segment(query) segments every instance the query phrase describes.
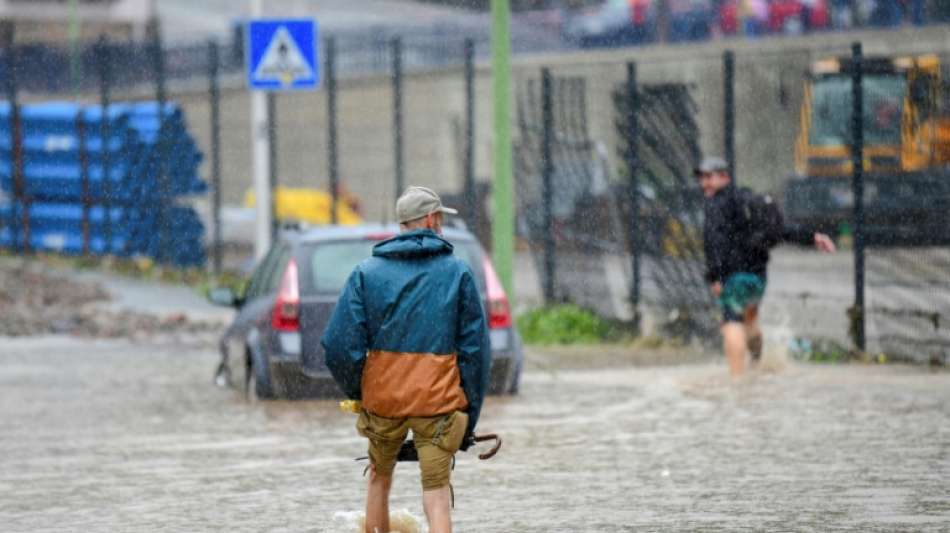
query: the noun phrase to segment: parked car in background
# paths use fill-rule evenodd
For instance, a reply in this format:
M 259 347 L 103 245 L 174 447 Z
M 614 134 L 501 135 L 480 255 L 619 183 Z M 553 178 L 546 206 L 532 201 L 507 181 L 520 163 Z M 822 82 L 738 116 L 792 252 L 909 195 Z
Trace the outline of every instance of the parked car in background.
M 358 263 L 371 255 L 373 246 L 399 233 L 398 225 L 371 225 L 284 230 L 265 257 L 257 264 L 243 293 L 239 295 L 229 288 L 214 288 L 208 296 L 213 303 L 237 308 L 237 315 L 220 339 L 221 363 L 215 380 L 222 384 L 231 384 L 242 388 L 249 398 L 288 398 L 306 396 L 342 396 L 324 363 L 324 351 L 319 341 L 347 278 Z M 444 237 L 455 246 L 454 254 L 472 267 L 488 319 L 492 356 L 490 394 L 517 393 L 523 364 L 523 352 L 520 338 L 514 326 L 507 297 L 487 255 L 471 233 L 464 229 L 445 228 Z
M 582 47 L 605 47 L 620 46 L 650 42 L 655 39 L 655 17 L 654 0 L 607 0 L 600 4 L 569 13 L 565 19 L 563 34 L 565 39 Z

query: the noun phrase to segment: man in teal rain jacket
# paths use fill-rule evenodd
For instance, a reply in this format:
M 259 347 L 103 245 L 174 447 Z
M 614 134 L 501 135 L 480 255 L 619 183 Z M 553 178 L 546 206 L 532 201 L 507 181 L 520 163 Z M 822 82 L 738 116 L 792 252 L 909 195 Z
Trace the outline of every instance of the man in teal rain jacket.
M 437 193 L 422 187 L 410 187 L 397 201 L 396 212 L 403 233 L 374 247 L 373 256 L 359 264 L 349 276 L 321 342 L 326 352 L 326 365 L 348 398 L 361 400 L 363 409 L 356 427 L 360 434 L 368 438 L 371 467 L 367 497 L 365 531 L 389 531 L 388 503 L 393 471 L 399 449 L 411 428 L 422 472 L 423 502 L 431 533 L 451 532 L 449 471 L 455 451 L 470 446 L 489 378 L 491 358 L 486 321 L 473 273 L 463 261 L 454 257 L 452 245 L 440 237 L 443 213 L 456 214 L 455 210 L 443 207 Z

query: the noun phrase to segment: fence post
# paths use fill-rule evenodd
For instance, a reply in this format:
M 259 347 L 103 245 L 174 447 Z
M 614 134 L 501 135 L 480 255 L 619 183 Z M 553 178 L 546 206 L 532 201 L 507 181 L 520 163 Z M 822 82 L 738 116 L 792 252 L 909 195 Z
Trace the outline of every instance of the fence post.
M 852 118 L 852 162 L 853 170 L 852 177 L 853 199 L 853 224 L 855 299 L 851 320 L 855 346 L 862 352 L 866 350 L 865 326 L 866 320 L 865 297 L 864 215 L 864 185 L 863 150 L 864 146 L 863 129 L 864 102 L 863 83 L 863 54 L 861 42 L 855 42 L 852 46 L 852 97 L 853 101 Z
M 627 106 L 626 128 L 625 137 L 627 141 L 626 158 L 627 169 L 630 181 L 628 190 L 631 214 L 631 219 L 629 225 L 629 240 L 631 247 L 631 270 L 632 274 L 630 300 L 633 310 L 635 326 L 639 327 L 640 319 L 642 242 L 640 227 L 640 218 L 639 195 L 640 195 L 638 149 L 639 127 L 637 120 L 637 115 L 639 107 L 639 98 L 637 84 L 637 71 L 635 62 L 627 62 L 626 94 Z
M 656 2 L 657 20 L 657 32 L 656 39 L 657 43 L 668 43 L 670 39 L 670 11 L 669 0 L 659 0 Z
M 80 171 L 82 218 L 81 224 L 82 238 L 82 253 L 86 256 L 90 255 L 90 212 L 91 208 L 90 185 L 87 127 L 82 106 L 76 115 L 76 129 L 78 141 L 78 150 Z
M 544 258 L 543 286 L 544 298 L 547 304 L 554 303 L 556 296 L 555 280 L 556 276 L 556 258 L 553 213 L 553 184 L 554 164 L 553 160 L 554 124 L 553 95 L 552 77 L 549 68 L 542 68 L 542 201 L 544 224 L 543 254 Z
M 733 51 L 728 50 L 723 53 L 724 105 L 724 115 L 723 119 L 724 135 L 724 154 L 728 167 L 729 173 L 734 184 L 737 184 L 735 153 L 735 98 L 734 94 L 735 84 L 735 57 Z
M 326 43 L 326 70 L 328 130 L 328 161 L 329 185 L 331 196 L 331 224 L 337 224 L 337 208 L 339 197 L 338 156 L 337 137 L 337 106 L 336 102 L 337 88 L 335 68 L 336 50 L 334 37 L 328 37 Z
M 16 53 L 14 41 L 14 27 L 12 22 L 7 21 L 2 23 L 2 37 L 5 56 L 6 82 L 6 89 L 7 97 L 10 107 L 10 128 L 11 134 L 12 178 L 11 225 L 11 248 L 16 249 L 22 249 L 25 253 L 29 253 L 31 249 L 31 240 L 29 206 L 29 200 L 24 182 L 23 169 L 22 120 L 20 106 L 18 102 L 18 86 L 16 72 Z M 20 230 L 16 212 L 18 203 L 21 210 L 23 240 L 18 247 L 18 238 Z
M 467 38 L 464 44 L 465 111 L 465 124 L 464 183 L 465 207 L 466 215 L 472 226 L 473 232 L 477 232 L 481 222 L 481 213 L 477 202 L 475 184 L 475 162 L 474 158 L 475 130 L 475 79 L 474 62 L 475 44 L 473 39 Z
M 167 155 L 165 105 L 167 100 L 164 53 L 160 31 L 156 24 L 153 33 L 153 40 L 151 44 L 153 65 L 155 80 L 156 101 L 158 106 L 159 128 L 156 144 L 157 155 L 156 168 L 156 177 L 158 181 L 159 196 L 158 201 L 158 248 L 156 258 L 158 262 L 166 262 L 172 260 L 169 251 L 169 236 L 168 225 L 169 219 L 168 206 L 170 202 L 171 191 L 167 173 Z
M 395 198 L 399 197 L 405 188 L 404 163 L 404 153 L 403 142 L 404 138 L 403 117 L 402 49 L 402 39 L 397 36 L 392 39 L 391 43 L 392 65 L 393 117 L 394 153 L 395 187 Z
M 211 115 L 211 169 L 212 193 L 213 257 L 213 270 L 215 274 L 220 274 L 222 269 L 221 216 L 221 166 L 220 153 L 221 149 L 220 136 L 220 94 L 218 78 L 219 64 L 219 47 L 217 41 L 211 40 L 208 47 L 210 107 Z
M 12 37 L 12 22 L 0 22 L 0 37 L 2 48 L 2 65 L 0 65 L 4 74 L 3 79 L 3 89 L 11 108 L 10 127 L 10 136 L 11 148 L 14 143 L 12 114 L 14 98 L 10 94 L 16 92 L 11 90 L 11 72 L 13 68 Z M 0 219 L 0 234 L 6 228 L 10 233 L 9 249 L 15 250 L 17 241 L 15 228 L 16 224 L 15 201 L 15 182 L 11 181 L 9 200 L 9 215 Z M 5 196 L 0 182 L 0 197 Z
M 278 152 L 277 143 L 278 139 L 277 134 L 277 115 L 276 94 L 273 92 L 268 92 L 266 98 L 268 119 L 267 128 L 268 132 L 269 166 L 268 170 L 269 186 L 271 193 L 270 212 L 271 210 L 271 228 L 272 242 L 276 242 L 279 224 L 277 220 L 276 213 L 277 198 L 276 191 L 278 184 L 278 165 L 277 158 Z
M 100 161 L 102 177 L 100 189 L 100 199 L 103 216 L 103 227 L 104 255 L 112 254 L 113 245 L 111 212 L 112 194 L 111 171 L 111 129 L 109 109 L 111 102 L 111 64 L 112 58 L 110 45 L 106 37 L 102 36 L 97 44 L 96 50 L 100 90 L 100 106 L 102 110 L 102 119 L 100 123 L 100 136 L 101 140 Z

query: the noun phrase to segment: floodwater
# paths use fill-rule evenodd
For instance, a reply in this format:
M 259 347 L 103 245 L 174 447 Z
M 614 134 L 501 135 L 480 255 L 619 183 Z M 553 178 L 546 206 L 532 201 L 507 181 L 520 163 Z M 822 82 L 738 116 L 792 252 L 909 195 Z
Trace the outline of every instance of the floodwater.
M 455 477 L 457 532 L 733 531 L 950 531 L 950 373 L 917 367 L 788 365 L 775 373 L 762 372 L 736 385 L 728 381 L 724 364 L 717 362 L 666 367 L 557 370 L 556 365 L 531 365 L 519 397 L 489 399 L 480 429 L 500 433 L 506 441 L 498 457 L 481 463 L 471 453 L 460 454 Z M 48 339 L 0 340 L 0 528 L 4 531 L 257 531 L 356 532 L 364 493 L 363 465 L 352 460 L 364 452 L 364 443 L 355 433 L 353 416 L 338 412 L 335 400 L 246 404 L 236 392 L 215 388 L 210 381 L 217 356 L 206 346 Z M 416 464 L 397 467 L 392 506 L 403 518 L 418 522 L 422 516 Z

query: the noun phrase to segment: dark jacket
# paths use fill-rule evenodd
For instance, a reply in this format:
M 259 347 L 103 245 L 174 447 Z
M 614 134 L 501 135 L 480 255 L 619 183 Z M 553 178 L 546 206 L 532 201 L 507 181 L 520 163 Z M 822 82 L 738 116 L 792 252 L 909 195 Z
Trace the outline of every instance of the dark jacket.
M 749 272 L 766 278 L 768 261 L 770 257 L 768 248 L 752 244 L 753 222 L 745 215 L 744 204 L 754 193 L 747 189 L 741 189 L 730 185 L 711 198 L 707 198 L 704 203 L 704 251 L 706 259 L 706 282 L 724 282 L 734 273 Z M 804 244 L 810 243 L 813 237 L 813 232 L 806 228 L 787 224 L 783 229 L 782 240 Z
M 469 435 L 474 430 L 488 383 L 491 359 L 487 325 L 473 273 L 466 263 L 452 256 L 453 246 L 430 230 L 414 230 L 382 242 L 374 247 L 373 256 L 359 264 L 351 274 L 342 292 L 321 342 L 325 349 L 327 366 L 346 395 L 361 400 L 364 408 L 374 414 L 388 418 L 425 417 L 461 410 L 469 414 Z

